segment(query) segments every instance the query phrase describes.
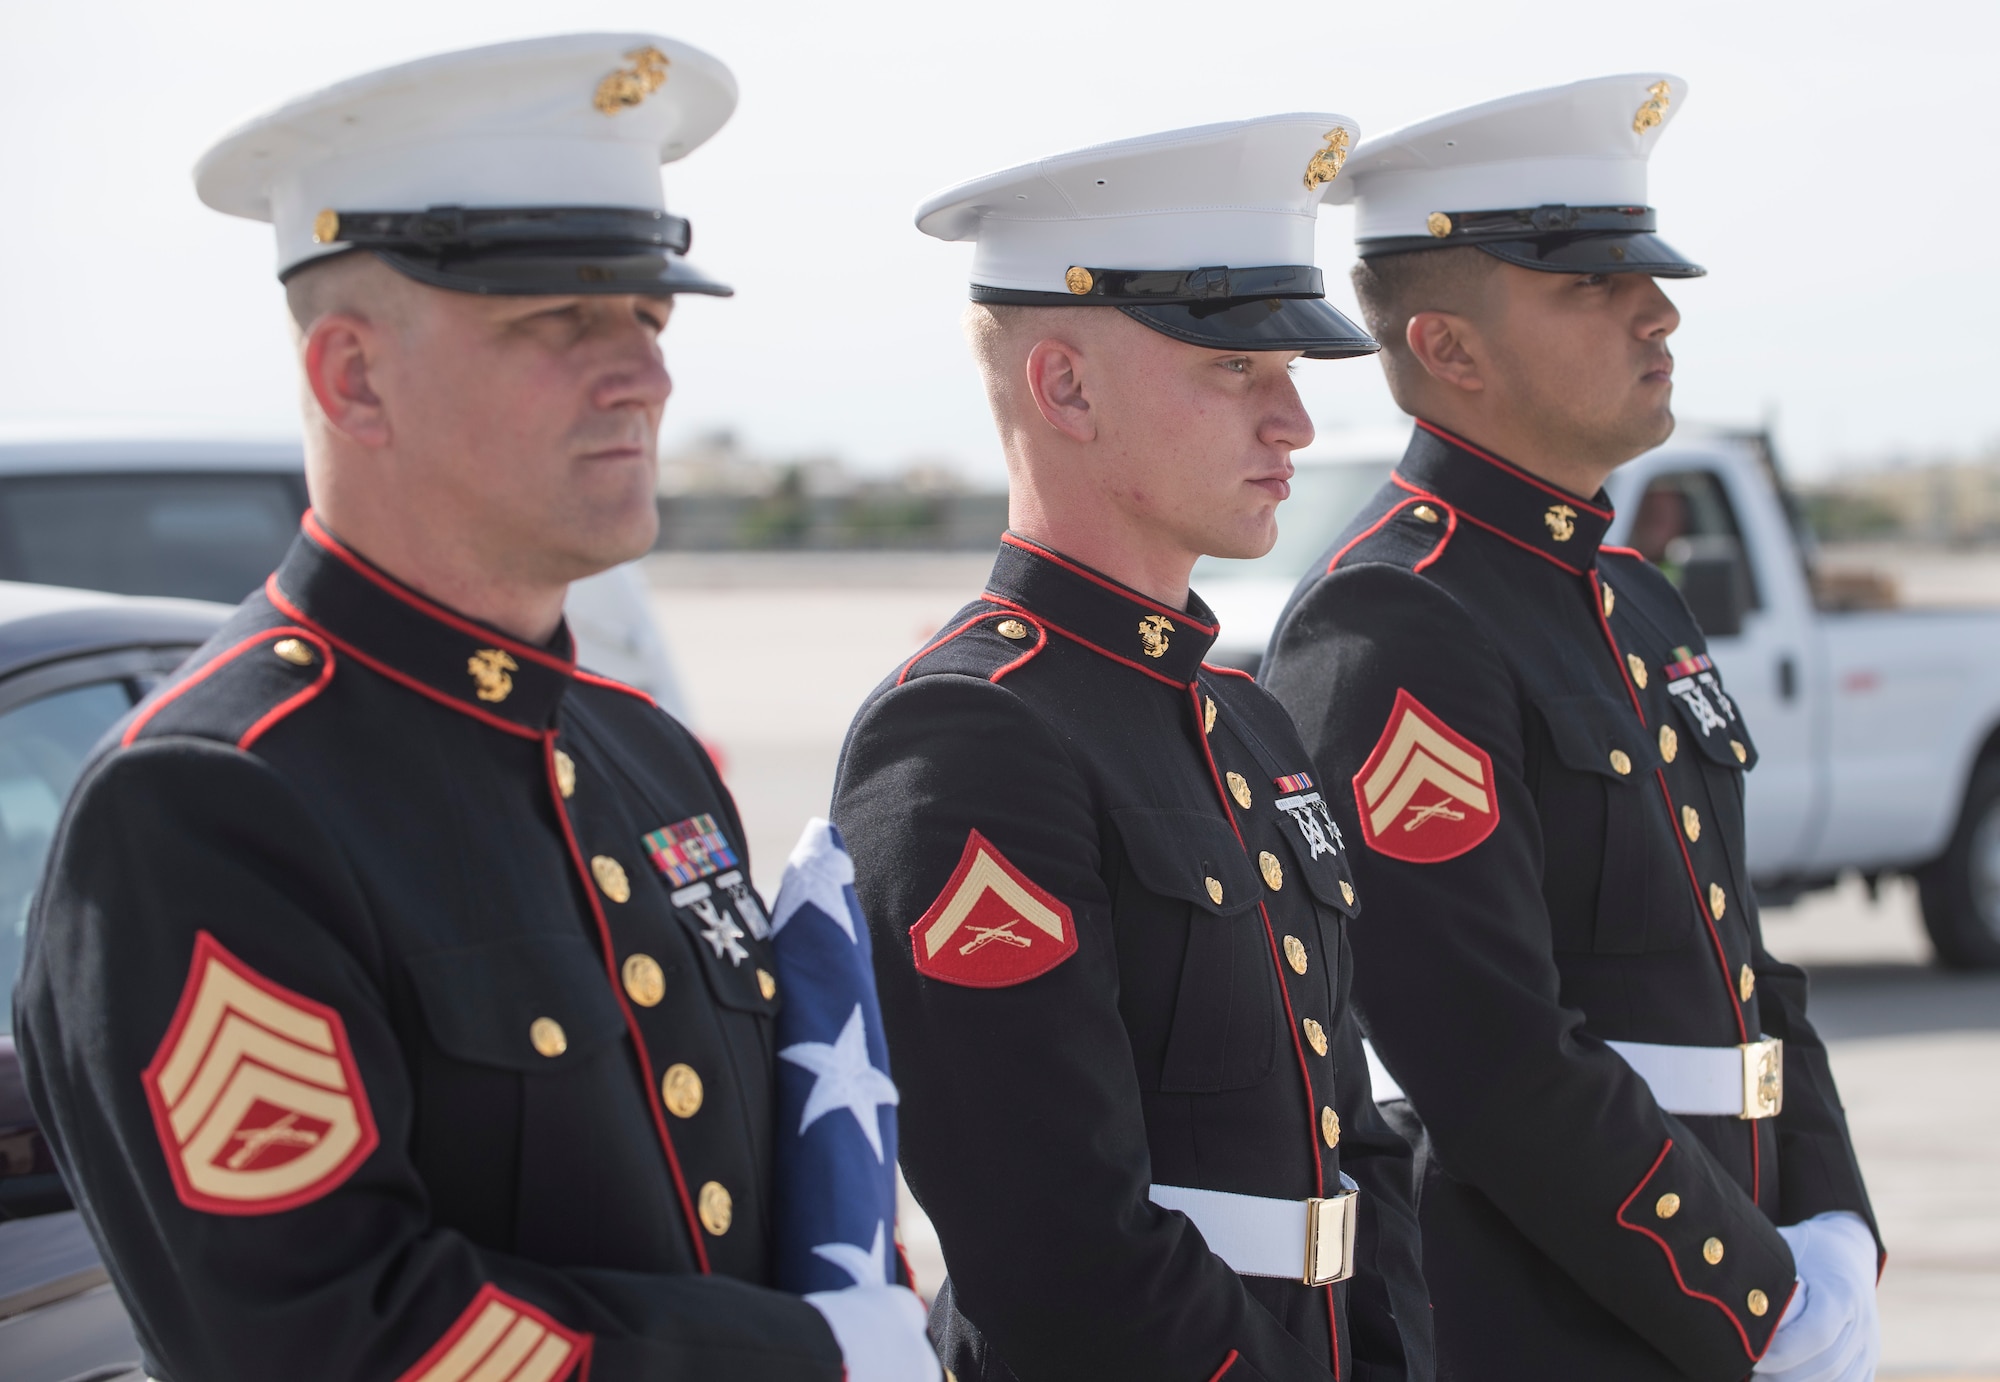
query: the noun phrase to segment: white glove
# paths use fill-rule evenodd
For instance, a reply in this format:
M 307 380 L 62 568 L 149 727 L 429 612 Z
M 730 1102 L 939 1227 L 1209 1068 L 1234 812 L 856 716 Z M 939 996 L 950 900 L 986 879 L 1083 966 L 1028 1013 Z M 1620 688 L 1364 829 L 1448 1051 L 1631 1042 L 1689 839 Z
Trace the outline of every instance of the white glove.
M 1797 1289 L 1754 1376 L 1772 1382 L 1867 1382 L 1874 1377 L 1880 1346 L 1876 1293 L 1877 1251 L 1872 1235 L 1860 1217 L 1850 1212 L 1830 1212 L 1778 1230 L 1792 1249 L 1798 1272 Z
M 898 1286 L 877 1285 L 808 1294 L 802 1298 L 825 1318 L 843 1355 L 847 1382 L 941 1382 L 943 1371 L 927 1335 L 925 1307 L 914 1292 Z

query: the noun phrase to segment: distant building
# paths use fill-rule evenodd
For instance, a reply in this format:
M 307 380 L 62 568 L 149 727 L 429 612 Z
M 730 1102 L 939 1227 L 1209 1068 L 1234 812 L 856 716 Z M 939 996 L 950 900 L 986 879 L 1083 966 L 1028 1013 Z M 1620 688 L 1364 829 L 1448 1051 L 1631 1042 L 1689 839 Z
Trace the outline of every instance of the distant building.
M 978 550 L 995 546 L 1007 520 L 1005 491 L 973 489 L 949 463 L 919 460 L 889 479 L 854 475 L 833 457 L 804 457 L 781 461 L 750 456 L 733 433 L 722 431 L 700 436 L 691 445 L 662 455 L 659 476 L 660 535 L 657 546 L 666 550 L 837 550 L 841 549 Z
M 1939 545 L 1966 546 L 2000 543 L 2000 449 L 1976 460 L 1894 465 L 1847 474 L 1799 487 L 1799 497 L 1818 534 L 1826 541 L 1897 540 Z

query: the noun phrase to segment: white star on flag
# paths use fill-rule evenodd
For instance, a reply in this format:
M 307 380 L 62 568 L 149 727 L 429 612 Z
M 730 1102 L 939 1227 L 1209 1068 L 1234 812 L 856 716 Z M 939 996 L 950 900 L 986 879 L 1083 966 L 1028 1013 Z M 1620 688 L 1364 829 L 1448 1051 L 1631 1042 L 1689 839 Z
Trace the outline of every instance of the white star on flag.
M 900 1094 L 888 1076 L 872 1065 L 867 1052 L 865 1023 L 861 1006 L 857 1003 L 835 1043 L 801 1042 L 779 1051 L 780 1058 L 806 1069 L 817 1078 L 804 1106 L 799 1129 L 801 1135 L 823 1115 L 844 1108 L 852 1113 L 880 1163 L 885 1159 L 877 1112 L 880 1105 L 897 1106 Z
M 773 934 L 782 929 L 801 906 L 809 903 L 819 909 L 843 929 L 851 942 L 858 943 L 854 920 L 843 888 L 856 879 L 852 862 L 844 850 L 833 847 L 825 838 L 832 827 L 822 818 L 812 820 L 789 858 L 772 925 Z
M 878 1219 L 871 1248 L 863 1249 L 854 1244 L 839 1242 L 817 1245 L 812 1248 L 813 1254 L 847 1272 L 857 1286 L 883 1285 L 889 1282 L 886 1254 L 886 1240 L 882 1221 Z

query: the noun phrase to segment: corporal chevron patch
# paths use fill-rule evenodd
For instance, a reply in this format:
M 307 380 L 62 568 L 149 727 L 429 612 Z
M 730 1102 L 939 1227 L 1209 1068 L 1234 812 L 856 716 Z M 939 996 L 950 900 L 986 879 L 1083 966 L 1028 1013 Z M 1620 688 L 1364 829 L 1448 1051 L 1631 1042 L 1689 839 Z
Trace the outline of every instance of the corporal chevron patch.
M 449 1331 L 397 1381 L 402 1382 L 558 1382 L 576 1372 L 591 1352 L 592 1336 L 566 1329 L 544 1312 L 488 1283 L 480 1290 Z
M 930 977 L 962 986 L 992 988 L 1019 984 L 1054 969 L 1078 949 L 1071 909 L 1016 868 L 978 830 L 971 830 L 955 872 L 931 906 L 910 930 L 917 970 Z
M 1399 689 L 1386 726 L 1369 759 L 1355 776 L 1354 787 L 1364 839 L 1378 853 L 1413 863 L 1439 863 L 1467 852 L 1486 839 L 1499 823 L 1490 755 L 1452 729 L 1406 691 Z
M 340 1016 L 333 1009 L 284 988 L 260 975 L 204 931 L 198 932 L 192 962 L 176 1013 L 142 1080 L 179 1198 L 191 1208 L 235 1216 L 274 1213 L 308 1203 L 335 1189 L 378 1146 L 378 1134 Z

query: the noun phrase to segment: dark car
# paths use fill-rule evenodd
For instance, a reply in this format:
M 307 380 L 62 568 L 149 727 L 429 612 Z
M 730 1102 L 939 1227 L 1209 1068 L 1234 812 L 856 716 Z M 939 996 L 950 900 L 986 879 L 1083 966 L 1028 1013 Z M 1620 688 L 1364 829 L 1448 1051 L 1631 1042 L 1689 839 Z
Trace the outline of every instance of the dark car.
M 76 1382 L 125 1376 L 138 1368 L 139 1348 L 91 1239 L 74 1209 L 26 1100 L 11 1030 L 11 990 L 20 970 L 26 918 L 66 796 L 91 749 L 129 708 L 215 631 L 231 611 L 225 604 L 166 598 L 140 598 L 0 580 L 0 972 L 10 996 L 0 1034 L 0 1376 L 11 1382 Z

